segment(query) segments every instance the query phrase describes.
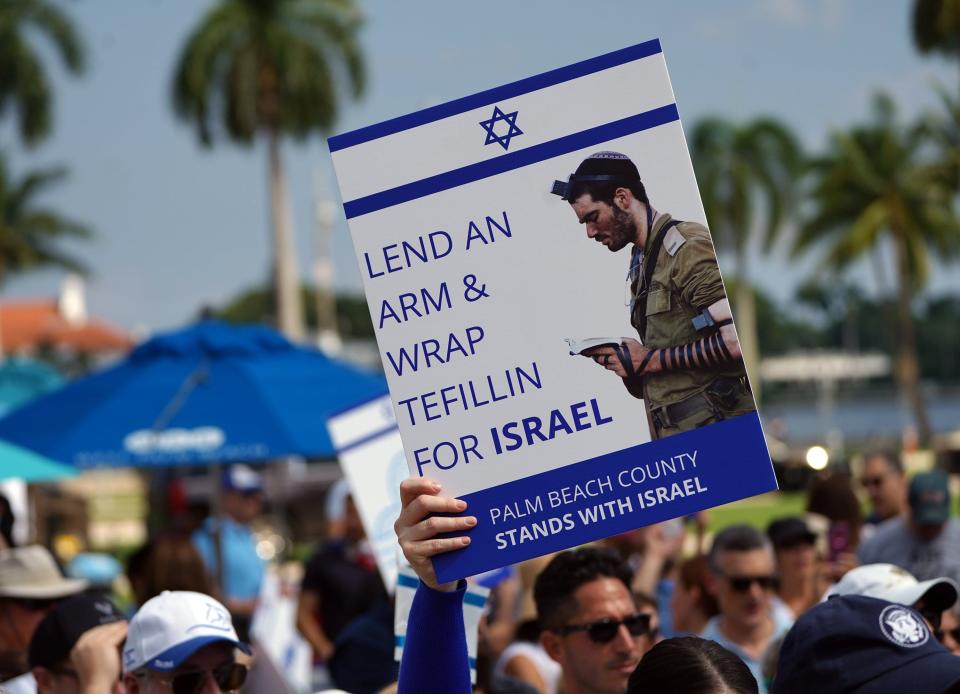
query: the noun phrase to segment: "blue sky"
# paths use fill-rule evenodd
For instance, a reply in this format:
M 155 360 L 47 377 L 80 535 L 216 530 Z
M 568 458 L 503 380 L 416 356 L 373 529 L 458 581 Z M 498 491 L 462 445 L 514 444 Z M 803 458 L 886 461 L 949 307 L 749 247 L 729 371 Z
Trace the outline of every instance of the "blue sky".
M 360 3 L 368 19 L 362 34 L 370 76 L 366 98 L 344 109 L 337 131 L 348 130 L 659 36 L 664 48 L 682 118 L 688 127 L 697 117 L 714 113 L 738 120 L 772 114 L 791 126 L 810 150 L 821 147 L 831 131 L 866 117 L 871 93 L 882 87 L 894 96 L 906 116 L 936 103 L 930 84 L 937 79 L 953 88 L 960 82 L 957 67 L 941 59 L 918 57 L 909 38 L 909 0 L 817 0 L 639 1 L 491 0 L 487 2 L 367 0 Z M 265 279 L 270 261 L 265 152 L 258 146 L 243 148 L 225 142 L 210 150 L 201 149 L 189 127 L 175 120 L 169 103 L 169 81 L 181 42 L 213 2 L 165 0 L 86 1 L 65 3 L 89 46 L 89 68 L 83 79 L 68 79 L 55 67 L 56 111 L 54 135 L 34 150 L 7 148 L 13 171 L 54 164 L 69 166 L 71 179 L 46 197 L 48 204 L 94 228 L 97 240 L 73 247 L 93 269 L 87 295 L 91 312 L 127 328 L 162 329 L 184 324 L 205 304 L 220 304 L 239 290 Z M 337 200 L 329 157 L 322 137 L 284 145 L 302 274 L 310 273 L 313 195 L 318 187 Z M 781 251 L 772 258 L 754 255 L 752 273 L 760 285 L 784 301 L 814 267 L 814 259 L 791 263 Z M 359 274 L 342 214 L 336 224 L 333 252 L 339 288 L 360 291 Z M 44 271 L 13 279 L 2 288 L 5 297 L 56 295 L 61 274 Z M 932 291 L 960 290 L 955 270 L 937 268 Z M 0 128 L 0 142 L 11 143 L 13 133 L 9 123 Z

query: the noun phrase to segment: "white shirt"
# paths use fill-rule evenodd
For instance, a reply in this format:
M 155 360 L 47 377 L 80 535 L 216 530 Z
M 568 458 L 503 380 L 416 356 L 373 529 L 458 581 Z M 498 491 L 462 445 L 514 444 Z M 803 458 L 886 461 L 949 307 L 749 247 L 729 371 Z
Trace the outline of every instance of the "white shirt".
M 29 672 L 0 684 L 0 692 L 7 694 L 37 694 L 37 685 L 32 673 Z

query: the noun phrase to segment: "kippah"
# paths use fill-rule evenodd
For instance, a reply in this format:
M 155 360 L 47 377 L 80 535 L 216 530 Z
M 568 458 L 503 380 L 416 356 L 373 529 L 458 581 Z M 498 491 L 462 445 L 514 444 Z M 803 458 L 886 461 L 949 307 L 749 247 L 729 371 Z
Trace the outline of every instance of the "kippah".
M 597 159 L 620 160 L 625 160 L 629 161 L 629 157 L 621 153 L 613 151 L 600 151 L 590 155 L 585 159 Z

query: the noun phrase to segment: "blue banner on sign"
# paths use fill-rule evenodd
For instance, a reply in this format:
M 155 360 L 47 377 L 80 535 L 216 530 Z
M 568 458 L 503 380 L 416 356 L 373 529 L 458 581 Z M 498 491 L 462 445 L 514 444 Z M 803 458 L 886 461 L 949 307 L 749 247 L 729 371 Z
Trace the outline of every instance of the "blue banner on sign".
M 643 444 L 463 496 L 468 505 L 467 513 L 477 516 L 478 524 L 470 533 L 471 544 L 463 550 L 434 557 L 435 569 L 440 582 L 455 580 L 542 555 L 776 489 L 776 482 L 758 416 L 755 412 L 661 440 Z

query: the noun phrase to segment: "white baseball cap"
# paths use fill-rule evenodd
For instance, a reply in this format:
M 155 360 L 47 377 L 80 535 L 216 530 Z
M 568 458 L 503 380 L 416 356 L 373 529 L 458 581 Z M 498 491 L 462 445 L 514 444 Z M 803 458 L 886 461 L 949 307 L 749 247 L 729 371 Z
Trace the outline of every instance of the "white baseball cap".
M 827 590 L 825 598 L 834 595 L 860 595 L 877 598 L 904 605 L 911 606 L 923 599 L 925 606 L 940 611 L 948 609 L 954 605 L 958 598 L 958 585 L 952 578 L 942 577 L 921 582 L 903 568 L 890 564 L 869 564 L 852 569 Z
M 218 601 L 205 594 L 189 591 L 166 591 L 147 601 L 129 622 L 127 637 L 123 649 L 123 671 L 129 672 L 144 668 L 162 672 L 172 672 L 199 649 L 211 643 L 227 642 L 249 654 L 249 647 L 239 641 L 228 610 Z

